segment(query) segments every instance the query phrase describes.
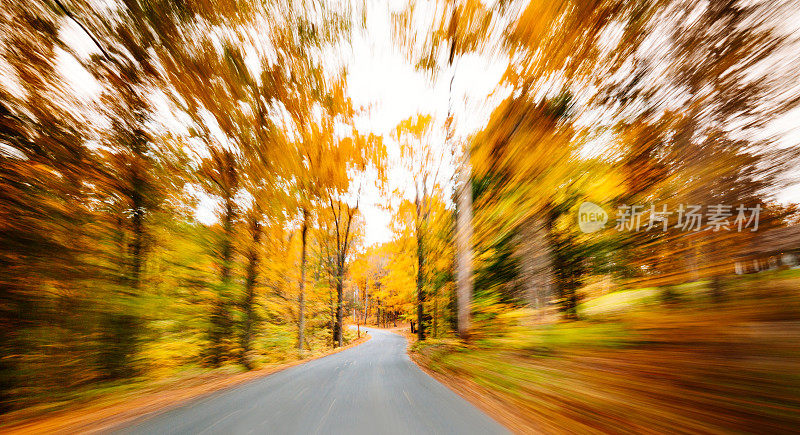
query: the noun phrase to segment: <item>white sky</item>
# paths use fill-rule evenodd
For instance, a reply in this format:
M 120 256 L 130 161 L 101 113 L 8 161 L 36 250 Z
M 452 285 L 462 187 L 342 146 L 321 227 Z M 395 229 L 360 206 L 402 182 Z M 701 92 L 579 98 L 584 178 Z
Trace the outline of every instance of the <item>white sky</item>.
M 447 116 L 450 97 L 449 82 L 453 72 L 445 71 L 438 75 L 436 82 L 432 82 L 426 74 L 416 71 L 392 40 L 391 11 L 404 7 L 405 1 L 390 2 L 375 0 L 368 2 L 367 28 L 353 36 L 353 54 L 349 64 L 349 91 L 355 105 L 369 107 L 369 111 L 356 122 L 359 130 L 383 135 L 390 161 L 396 160 L 399 155 L 399 147 L 390 135 L 399 122 L 417 114 L 427 114 L 433 116 L 440 132 L 444 131 L 443 123 Z M 491 61 L 475 56 L 461 58 L 455 68 L 452 103 L 456 120 L 456 137 L 463 137 L 474 132 L 469 127 L 481 128 L 487 120 L 497 96 L 487 102 L 487 97 L 495 90 L 506 67 L 504 62 Z M 392 236 L 390 229 L 391 212 L 382 207 L 388 201 L 374 188 L 363 195 L 361 208 L 365 221 L 365 244 L 388 242 Z M 408 174 L 396 165 L 391 165 L 388 172 L 390 187 L 398 189 L 409 199 L 413 198 L 413 185 Z M 434 135 L 435 146 L 445 153 L 444 135 Z M 443 167 L 439 179 L 443 181 L 451 178 L 453 167 Z

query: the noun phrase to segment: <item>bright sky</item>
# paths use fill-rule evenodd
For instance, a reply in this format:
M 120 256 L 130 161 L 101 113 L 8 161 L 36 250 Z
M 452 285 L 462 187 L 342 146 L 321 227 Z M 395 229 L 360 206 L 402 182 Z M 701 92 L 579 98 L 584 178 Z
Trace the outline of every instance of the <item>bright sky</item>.
M 447 116 L 450 93 L 449 84 L 452 72 L 448 71 L 439 75 L 435 83 L 430 80 L 426 74 L 416 71 L 392 40 L 391 11 L 386 1 L 368 1 L 367 31 L 357 33 L 353 39 L 353 56 L 349 65 L 349 91 L 355 105 L 370 107 L 369 113 L 357 121 L 357 128 L 383 135 L 391 161 L 399 155 L 399 146 L 391 139 L 391 133 L 399 122 L 417 114 L 431 114 L 440 126 Z M 491 62 L 477 57 L 459 59 L 453 86 L 453 109 L 457 122 L 456 137 L 463 137 L 473 132 L 467 126 L 484 126 L 493 105 L 486 99 L 496 88 L 507 64 L 500 62 Z M 387 201 L 374 189 L 363 194 L 361 209 L 366 222 L 365 235 L 365 244 L 383 243 L 391 239 L 390 225 L 391 213 L 380 206 Z M 390 187 L 399 189 L 411 200 L 413 194 L 412 183 L 407 173 L 397 166 L 391 166 L 388 173 Z M 453 168 L 443 168 L 440 180 L 450 179 Z M 435 139 L 442 152 L 446 152 L 443 135 Z M 389 2 L 398 8 L 402 7 L 405 1 Z

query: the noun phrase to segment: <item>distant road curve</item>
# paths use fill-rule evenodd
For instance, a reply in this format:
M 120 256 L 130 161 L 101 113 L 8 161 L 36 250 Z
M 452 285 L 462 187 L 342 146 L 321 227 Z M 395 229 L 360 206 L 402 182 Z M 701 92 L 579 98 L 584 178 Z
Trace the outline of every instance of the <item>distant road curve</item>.
M 406 355 L 406 340 L 402 336 L 378 329 L 368 329 L 372 339 L 360 345 L 188 403 L 180 407 L 144 420 L 139 420 L 116 431 L 120 434 L 387 434 L 492 434 L 509 432 L 471 404 L 420 370 Z

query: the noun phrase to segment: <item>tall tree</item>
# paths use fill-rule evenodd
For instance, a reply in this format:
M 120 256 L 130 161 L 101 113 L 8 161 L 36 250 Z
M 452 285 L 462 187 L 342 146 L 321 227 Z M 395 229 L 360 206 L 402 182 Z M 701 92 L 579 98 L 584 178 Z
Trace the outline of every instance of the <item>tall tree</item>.
M 446 155 L 442 149 L 435 146 L 433 135 L 433 118 L 428 115 L 418 115 L 402 121 L 394 130 L 393 136 L 399 143 L 401 151 L 401 165 L 411 177 L 415 208 L 415 229 L 417 269 L 416 287 L 417 291 L 417 334 L 419 340 L 423 340 L 425 336 L 426 317 L 424 307 L 427 275 L 426 273 L 427 253 L 425 244 L 429 229 L 430 207 L 430 197 L 437 189 L 441 189 L 439 177 L 441 168 L 445 165 Z
M 240 190 L 240 167 L 239 158 L 233 151 L 226 149 L 209 148 L 210 157 L 204 161 L 201 170 L 203 177 L 207 181 L 205 185 L 209 193 L 219 197 L 222 203 L 220 215 L 221 226 L 214 249 L 219 277 L 219 282 L 212 300 L 211 323 L 209 332 L 210 348 L 210 363 L 215 366 L 221 365 L 230 354 L 232 349 L 233 327 L 234 292 L 232 280 L 234 249 L 234 228 L 240 212 L 236 197 Z
M 75 306 L 75 323 L 80 323 L 77 307 L 78 294 L 76 284 L 94 272 L 86 262 L 86 223 L 90 221 L 90 213 L 85 207 L 87 197 L 84 184 L 97 176 L 90 148 L 85 144 L 90 133 L 78 110 L 65 104 L 63 79 L 57 68 L 57 54 L 65 45 L 58 39 L 59 19 L 53 10 L 40 3 L 26 4 L 5 4 L 0 19 L 0 27 L 7 36 L 1 53 L 9 69 L 0 85 L 0 220 L 0 265 L 4 272 L 0 276 L 0 412 L 12 409 L 12 391 L 29 386 L 19 373 L 25 364 L 32 374 L 37 369 L 26 361 L 26 355 L 43 351 L 30 338 L 32 328 L 67 328 L 71 325 L 55 308 L 58 302 Z M 52 347 L 50 355 L 56 362 L 70 343 L 66 338 L 59 347 Z M 61 382 L 72 379 L 65 371 L 70 365 L 64 361 Z
M 329 203 L 334 232 L 334 285 L 336 290 L 335 311 L 333 330 L 333 340 L 337 346 L 343 346 L 344 286 L 344 279 L 348 257 L 351 247 L 356 215 L 358 211 L 358 199 L 352 207 L 342 198 L 334 198 L 329 196 Z
M 417 69 L 426 72 L 434 81 L 441 72 L 450 72 L 448 110 L 445 122 L 445 148 L 449 149 L 456 164 L 452 178 L 454 182 L 457 216 L 455 221 L 456 233 L 456 266 L 458 321 L 458 333 L 463 338 L 467 338 L 470 325 L 470 310 L 473 290 L 472 217 L 472 180 L 469 148 L 463 149 L 458 140 L 454 140 L 455 132 L 455 119 L 453 107 L 453 87 L 458 59 L 467 54 L 482 51 L 491 38 L 492 28 L 500 15 L 477 0 L 458 1 L 454 0 L 437 1 L 425 6 L 432 6 L 433 12 L 426 8 L 421 8 L 416 0 L 410 0 L 405 8 L 394 14 L 392 18 L 397 42 Z M 501 13 L 506 9 L 505 2 L 499 2 L 496 7 Z

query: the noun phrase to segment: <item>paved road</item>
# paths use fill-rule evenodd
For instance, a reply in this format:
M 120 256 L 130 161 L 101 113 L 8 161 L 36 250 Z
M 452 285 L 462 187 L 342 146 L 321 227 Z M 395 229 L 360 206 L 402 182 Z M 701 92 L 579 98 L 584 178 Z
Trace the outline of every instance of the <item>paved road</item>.
M 306 363 L 190 403 L 118 431 L 127 434 L 316 434 L 483 434 L 508 433 L 505 429 L 482 412 L 420 370 L 405 353 L 406 341 L 403 337 L 386 331 L 369 329 L 372 339 L 363 344 L 327 357 Z

